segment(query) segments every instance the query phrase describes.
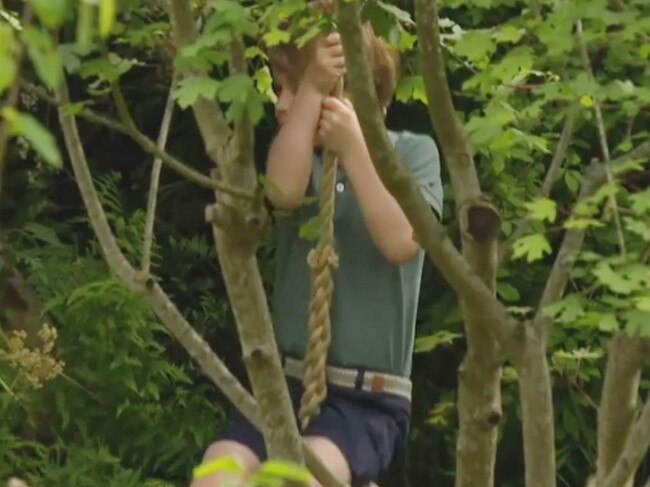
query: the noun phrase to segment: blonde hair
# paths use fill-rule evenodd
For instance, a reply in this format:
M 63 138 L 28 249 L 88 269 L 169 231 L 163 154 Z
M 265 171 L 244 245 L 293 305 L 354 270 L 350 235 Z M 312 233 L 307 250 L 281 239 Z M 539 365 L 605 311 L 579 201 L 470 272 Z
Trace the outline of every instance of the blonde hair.
M 384 39 L 376 35 L 370 23 L 365 23 L 362 28 L 364 51 L 370 64 L 374 85 L 379 103 L 382 108 L 386 108 L 391 102 L 398 80 L 399 66 L 399 55 L 397 51 L 388 45 Z M 300 49 L 294 43 L 286 43 L 266 49 L 270 65 L 273 72 L 285 75 L 293 86 L 297 87 L 311 58 L 310 44 Z

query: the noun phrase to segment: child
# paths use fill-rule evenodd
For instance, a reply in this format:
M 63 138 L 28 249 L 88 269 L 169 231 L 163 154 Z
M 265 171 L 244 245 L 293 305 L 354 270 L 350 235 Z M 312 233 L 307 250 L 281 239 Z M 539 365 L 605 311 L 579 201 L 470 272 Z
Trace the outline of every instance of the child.
M 337 32 L 317 39 L 308 51 L 286 45 L 269 53 L 278 93 L 276 113 L 280 128 L 267 157 L 267 176 L 273 183 L 266 192 L 270 203 L 284 215 L 277 217 L 277 266 L 273 300 L 273 320 L 289 388 L 297 412 L 301 394 L 302 361 L 308 337 L 308 306 L 310 298 L 310 281 L 307 256 L 314 243 L 300 238 L 298 229 L 318 211 L 317 204 L 303 205 L 305 196 L 320 194 L 322 158 L 314 153 L 320 147 L 336 152 L 339 161 L 334 228 L 339 265 L 334 274 L 334 294 L 331 312 L 332 341 L 328 358 L 328 397 L 304 434 L 305 440 L 339 479 L 358 487 L 374 480 L 387 468 L 405 439 L 409 428 L 411 384 L 409 380 L 419 290 L 424 254 L 413 238 L 413 229 L 395 199 L 387 191 L 374 169 L 352 103 L 329 96 L 345 69 L 342 44 Z M 437 147 L 429 136 L 389 132 L 401 160 L 412 172 L 424 196 L 439 216 L 443 207 Z M 239 458 L 248 472 L 252 472 L 266 456 L 262 435 L 241 417 L 226 425 L 218 440 L 206 452 L 205 461 L 231 454 Z M 373 68 L 376 93 L 384 111 L 388 107 L 396 83 L 397 57 L 366 25 L 364 44 Z M 192 487 L 219 487 L 223 482 L 216 475 L 195 481 Z

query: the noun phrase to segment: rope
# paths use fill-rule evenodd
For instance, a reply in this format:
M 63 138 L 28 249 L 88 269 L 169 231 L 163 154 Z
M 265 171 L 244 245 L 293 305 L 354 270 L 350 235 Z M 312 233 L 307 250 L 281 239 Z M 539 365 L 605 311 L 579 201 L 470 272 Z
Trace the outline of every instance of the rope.
M 302 430 L 306 429 L 312 417 L 318 414 L 322 403 L 327 396 L 326 371 L 326 363 L 331 337 L 330 310 L 333 292 L 332 272 L 338 265 L 338 256 L 334 247 L 333 221 L 335 205 L 335 189 L 337 170 L 337 157 L 332 151 L 325 151 L 323 168 L 322 189 L 319 200 L 319 238 L 315 248 L 310 251 L 307 261 L 311 271 L 311 298 L 309 308 L 309 339 L 304 360 L 303 393 L 300 406 L 299 417 Z M 336 86 L 334 96 L 342 97 L 343 85 L 342 78 Z

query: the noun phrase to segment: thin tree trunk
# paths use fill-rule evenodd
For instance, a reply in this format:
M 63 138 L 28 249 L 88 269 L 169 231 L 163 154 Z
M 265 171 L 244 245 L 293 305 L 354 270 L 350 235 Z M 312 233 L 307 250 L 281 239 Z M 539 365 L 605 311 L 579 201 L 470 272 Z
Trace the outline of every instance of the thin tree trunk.
M 630 336 L 624 333 L 620 333 L 611 339 L 608 349 L 608 357 L 601 400 L 598 416 L 598 446 L 597 479 L 605 479 L 609 475 L 621 456 L 626 440 L 630 433 L 638 408 L 638 400 L 640 379 L 644 356 L 643 344 L 640 338 Z M 634 479 L 630 477 L 620 487 L 631 487 Z
M 416 0 L 415 5 L 418 36 L 430 117 L 440 141 L 455 195 L 457 217 L 461 223 L 462 253 L 470 266 L 494 295 L 496 287 L 497 253 L 497 238 L 500 226 L 500 218 L 496 209 L 482 194 L 472 155 L 472 150 L 462 125 L 456 115 L 446 75 L 440 43 L 437 4 L 430 0 Z M 493 334 L 494 325 L 488 321 L 481 308 L 473 301 L 461 299 L 461 307 L 465 324 L 468 351 L 459 372 L 459 386 L 458 407 L 460 423 L 456 451 L 456 472 L 455 483 L 457 487 L 493 486 L 497 439 L 497 427 L 502 417 L 500 389 L 501 369 L 501 350 Z
M 633 482 L 634 475 L 647 452 L 650 445 L 650 395 L 649 395 L 643 408 L 640 413 L 637 421 L 635 421 L 618 460 L 612 471 L 604 482 L 596 485 L 604 487 L 621 487 Z
M 274 337 L 272 324 L 255 254 L 260 235 L 260 226 L 266 219 L 262 199 L 251 202 L 245 202 L 217 192 L 217 203 L 212 214 L 214 224 L 220 218 L 219 228 L 214 228 L 218 256 L 238 328 L 246 368 L 260 412 L 262 430 L 269 456 L 304 464 L 299 433 Z M 208 154 L 217 165 L 220 177 L 228 184 L 254 191 L 258 186 L 252 154 L 252 128 L 245 119 L 237 125 L 235 133 L 228 127 L 217 102 L 199 99 L 192 108 Z M 189 0 L 167 0 L 175 43 L 178 49 L 196 39 L 197 34 L 191 6 Z M 231 55 L 231 69 L 242 69 L 239 49 L 234 49 Z
M 525 466 L 525 487 L 554 487 L 556 483 L 556 472 L 554 438 L 554 421 L 550 372 L 546 356 L 546 341 L 529 327 L 526 331 L 526 338 L 524 348 L 515 360 L 518 377 L 522 414 Z

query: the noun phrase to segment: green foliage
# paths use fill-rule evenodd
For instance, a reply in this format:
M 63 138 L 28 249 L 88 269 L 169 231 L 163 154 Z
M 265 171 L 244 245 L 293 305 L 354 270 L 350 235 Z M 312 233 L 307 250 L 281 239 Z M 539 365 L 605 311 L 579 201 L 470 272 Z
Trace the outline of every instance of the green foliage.
M 61 156 L 58 149 L 56 140 L 50 132 L 32 115 L 25 113 L 20 113 L 6 106 L 1 113 L 4 118 L 9 125 L 9 131 L 11 135 L 24 137 L 38 153 L 43 159 L 47 163 L 56 168 L 61 168 L 62 164 Z

